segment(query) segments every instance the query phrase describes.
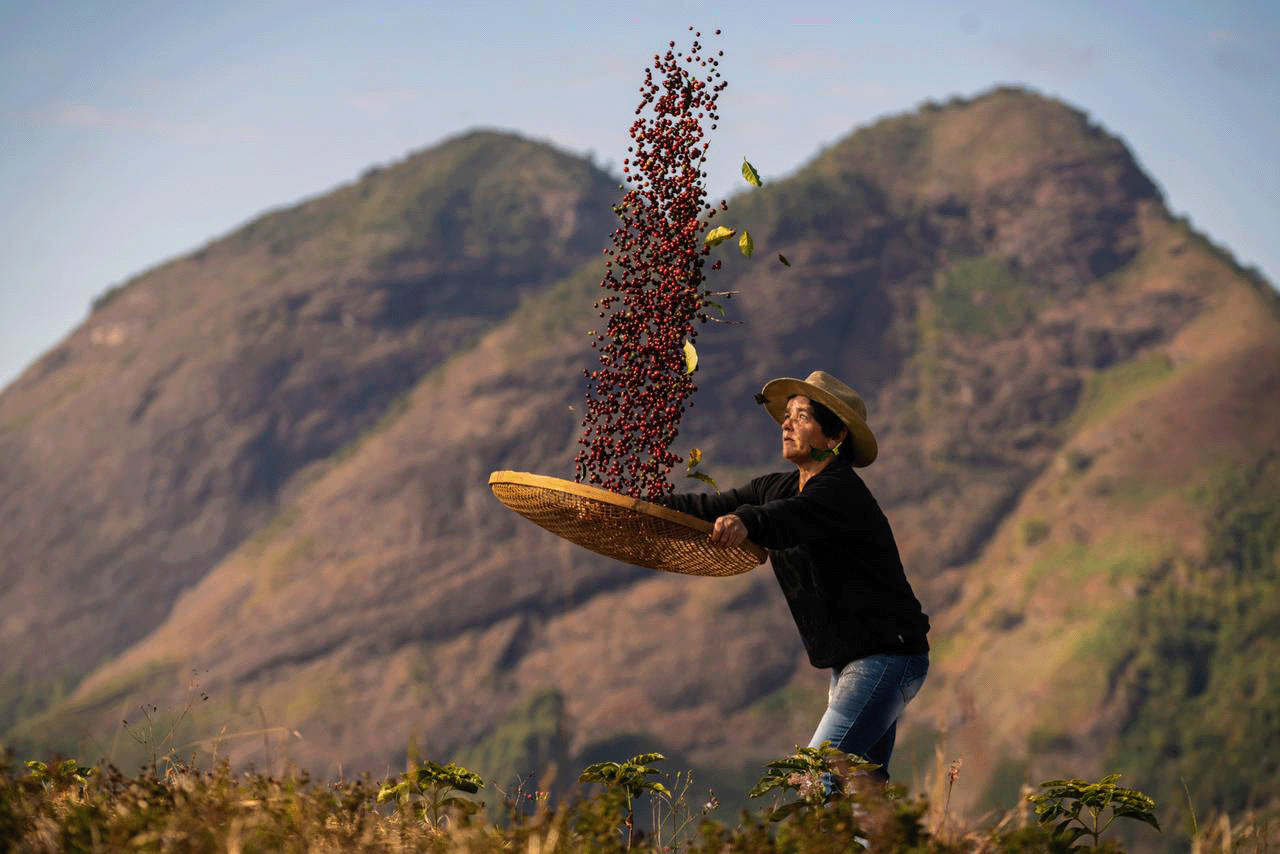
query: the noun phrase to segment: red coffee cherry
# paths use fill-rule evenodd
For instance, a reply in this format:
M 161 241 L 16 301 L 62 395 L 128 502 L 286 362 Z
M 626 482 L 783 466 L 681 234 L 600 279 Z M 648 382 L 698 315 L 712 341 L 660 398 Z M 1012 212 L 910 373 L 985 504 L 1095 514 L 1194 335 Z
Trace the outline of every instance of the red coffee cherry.
M 704 163 L 710 143 L 703 142 L 702 120 L 715 127 L 718 95 L 727 84 L 713 82 L 719 75 L 717 58 L 702 55 L 702 45 L 695 40 L 688 54 L 669 50 L 646 69 L 624 168 L 630 186 L 616 211 L 621 221 L 605 254 L 610 258 L 600 287 L 615 292 L 595 304 L 601 317 L 609 316 L 605 331 L 594 336 L 601 368 L 586 371 L 588 390 L 577 464 L 579 479 L 639 498 L 654 498 L 672 491 L 667 474 L 682 459 L 669 450 L 696 386 L 685 370 L 683 341 L 696 339 L 695 321 L 706 322 L 703 265 L 709 249 L 698 240 L 716 210 L 706 202 Z M 690 66 L 696 66 L 708 69 L 704 80 L 695 79 Z

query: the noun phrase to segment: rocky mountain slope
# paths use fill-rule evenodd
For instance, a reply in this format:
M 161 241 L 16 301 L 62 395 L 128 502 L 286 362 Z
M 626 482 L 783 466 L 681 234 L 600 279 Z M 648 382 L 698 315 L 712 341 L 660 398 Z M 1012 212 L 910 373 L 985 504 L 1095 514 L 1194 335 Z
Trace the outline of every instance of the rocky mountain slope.
M 172 740 L 209 745 L 242 761 L 263 761 L 262 721 L 294 734 L 274 749 L 319 772 L 394 767 L 412 746 L 510 776 L 642 746 L 664 750 L 728 787 L 750 784 L 760 762 L 806 741 L 823 703 L 825 676 L 809 669 L 768 569 L 720 580 L 663 575 L 610 563 L 563 543 L 500 507 L 484 484 L 494 468 L 570 476 L 595 292 L 611 194 L 608 177 L 535 143 L 483 134 L 464 137 L 295 209 L 277 213 L 129 285 L 0 397 L 4 624 L 12 742 L 121 751 L 121 721 L 149 701 L 180 722 Z M 1244 791 L 1215 806 L 1238 810 L 1276 797 L 1266 701 L 1276 665 L 1235 668 L 1237 652 L 1269 650 L 1280 541 L 1275 449 L 1280 429 L 1280 312 L 1273 290 L 1170 214 L 1123 144 L 1067 105 L 1019 90 L 1004 89 L 878 122 L 829 147 L 796 175 L 732 200 L 728 221 L 752 228 L 758 258 L 724 257 L 733 320 L 700 338 L 700 389 L 676 450 L 699 446 L 722 485 L 778 466 L 776 428 L 751 400 L 765 379 L 823 368 L 852 381 L 867 398 L 882 455 L 865 476 L 894 524 L 910 574 L 936 625 L 933 675 L 911 710 L 895 766 L 908 779 L 941 752 L 966 760 L 958 803 L 1007 805 L 1024 779 L 1114 769 L 1155 788 L 1199 757 L 1204 738 L 1242 724 L 1232 747 L 1256 756 Z M 1261 697 L 1256 714 L 1209 701 L 1209 684 Z M 1209 591 L 1227 589 L 1241 602 L 1224 612 Z M 1182 717 L 1180 707 L 1212 710 L 1209 720 Z
M 90 318 L 0 395 L 0 573 L 0 646 L 8 653 L 0 664 L 0 720 L 13 718 L 78 683 L 81 677 L 148 634 L 165 618 L 177 597 L 272 517 L 300 471 L 348 446 L 385 416 L 394 403 L 463 345 L 506 318 L 525 293 L 539 290 L 598 253 L 617 184 L 582 160 L 506 134 L 474 133 L 448 142 L 295 208 L 271 213 L 193 254 L 163 265 L 100 297 Z

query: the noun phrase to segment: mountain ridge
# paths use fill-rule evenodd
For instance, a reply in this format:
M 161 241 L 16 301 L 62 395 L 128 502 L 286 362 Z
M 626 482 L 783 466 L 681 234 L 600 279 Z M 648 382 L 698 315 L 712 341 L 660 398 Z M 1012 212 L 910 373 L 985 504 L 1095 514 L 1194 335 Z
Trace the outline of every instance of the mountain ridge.
M 852 380 L 867 399 L 883 455 L 865 476 L 893 523 L 910 573 L 936 622 L 934 673 L 907 717 L 900 760 L 912 767 L 938 744 L 962 750 L 975 788 L 956 795 L 970 808 L 1029 775 L 1091 770 L 1102 760 L 1093 743 L 1123 744 L 1146 699 L 1124 694 L 1126 663 L 1103 660 L 1131 641 L 1096 646 L 1128 607 L 1155 597 L 1212 554 L 1209 524 L 1221 509 L 1195 490 L 1211 490 L 1225 467 L 1263 461 L 1280 427 L 1264 401 L 1276 399 L 1280 299 L 1169 212 L 1119 140 L 1091 126 L 1084 113 L 1038 95 L 1001 89 L 882 121 L 829 147 L 795 175 L 733 200 L 727 220 L 751 227 L 763 259 L 783 251 L 793 267 L 724 256 L 732 324 L 699 339 L 701 386 L 677 443 L 699 445 L 721 485 L 760 471 L 776 440 L 771 420 L 740 417 L 764 379 L 820 367 Z M 490 469 L 507 468 L 567 476 L 574 448 L 598 262 L 584 264 L 520 298 L 515 307 L 425 371 L 376 424 L 290 480 L 274 518 L 207 570 L 145 638 L 92 672 L 71 698 L 24 720 L 10 735 L 32 744 L 53 731 L 108 734 L 114 711 L 147 694 L 181 704 L 192 670 L 212 699 L 184 724 L 193 740 L 228 720 L 263 714 L 306 737 L 289 748 L 313 768 L 371 768 L 399 760 L 415 732 L 435 751 L 513 762 L 511 728 L 570 734 L 533 752 L 564 762 L 646 739 L 728 780 L 747 762 L 788 751 L 815 723 L 822 696 L 766 571 L 710 583 L 616 566 L 569 547 L 501 509 L 482 486 Z M 1096 608 L 1079 610 L 1060 594 L 1075 583 L 1088 589 Z M 1050 698 L 1066 690 L 1081 698 L 1066 722 Z M 1019 668 L 1020 650 L 1041 650 L 1044 669 Z M 564 719 L 547 729 L 545 697 Z M 231 750 L 236 761 L 252 761 L 253 744 Z
M 7 493 L 6 582 L 24 578 L 30 598 L 59 599 L 40 574 L 23 573 L 20 566 L 41 550 L 58 566 L 80 566 L 72 589 L 101 585 L 103 601 L 129 592 L 111 572 L 128 574 L 131 587 L 153 575 L 138 604 L 156 604 L 151 618 L 127 605 L 144 624 L 158 619 L 181 587 L 200 574 L 210 558 L 258 527 L 274 512 L 275 495 L 296 471 L 335 452 L 375 423 L 382 412 L 435 363 L 517 303 L 521 289 L 551 280 L 594 255 L 607 228 L 606 213 L 589 220 L 580 212 L 605 210 L 616 186 L 608 175 L 548 147 L 497 134 L 469 134 L 292 210 L 267 214 L 187 257 L 163 264 L 108 298 L 80 328 L 7 390 L 0 413 L 0 454 L 5 471 L 26 470 Z M 422 247 L 406 240 L 421 231 L 421 218 L 449 220 L 459 206 L 468 209 L 454 257 L 434 243 Z M 533 239 L 492 243 L 486 204 L 524 215 Z M 474 199 L 449 184 L 463 179 L 458 162 L 510 163 L 515 172 L 473 174 Z M 58 442 L 64 454 L 92 453 L 91 482 L 34 442 L 37 436 Z M 44 532 L 36 516 L 69 517 L 68 510 L 49 512 L 61 500 L 77 506 L 78 527 Z M 95 660 L 92 646 L 71 657 L 58 649 L 56 622 L 42 629 L 45 658 Z M 561 191 L 549 200 L 518 178 L 558 171 Z M 21 648 L 33 634 L 18 625 L 5 634 L 6 647 Z M 122 624 L 118 641 L 100 637 L 110 651 L 138 636 Z M 88 411 L 62 418 L 58 405 L 78 402 Z M 132 529 L 141 520 L 160 517 L 154 534 Z M 158 555 L 166 566 L 162 575 L 142 567 Z M 406 171 L 421 173 L 406 193 L 400 180 Z

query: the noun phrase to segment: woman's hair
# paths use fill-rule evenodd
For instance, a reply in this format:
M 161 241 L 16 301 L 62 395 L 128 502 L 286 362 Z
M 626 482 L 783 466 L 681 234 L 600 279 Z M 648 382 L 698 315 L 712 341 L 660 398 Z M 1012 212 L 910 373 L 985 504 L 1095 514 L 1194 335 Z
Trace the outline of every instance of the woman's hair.
M 824 436 L 828 438 L 839 440 L 842 432 L 848 429 L 841 419 L 830 409 L 823 404 L 810 398 L 810 404 L 814 418 Z

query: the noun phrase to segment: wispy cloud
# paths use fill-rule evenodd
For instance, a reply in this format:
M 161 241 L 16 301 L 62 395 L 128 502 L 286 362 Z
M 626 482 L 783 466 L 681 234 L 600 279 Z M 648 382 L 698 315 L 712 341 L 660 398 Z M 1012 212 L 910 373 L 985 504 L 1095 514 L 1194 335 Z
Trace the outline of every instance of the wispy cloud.
M 603 91 L 615 88 L 621 84 L 638 89 L 647 65 L 643 57 L 637 61 L 634 57 L 624 58 L 613 55 L 606 55 L 587 62 L 579 60 L 569 60 L 530 71 L 521 80 L 521 85 L 527 88 L 550 88 L 579 91 L 592 90 Z
M 154 131 L 160 129 L 161 123 L 117 110 L 107 109 L 94 104 L 63 104 L 51 106 L 44 114 L 56 124 L 65 126 L 117 132 Z
M 1221 70 L 1231 75 L 1246 78 L 1262 76 L 1273 69 L 1274 60 L 1256 44 L 1255 40 L 1238 31 L 1226 29 L 1213 29 L 1208 34 L 1208 39 L 1211 49 L 1213 62 Z
M 748 92 L 729 88 L 721 98 L 721 111 L 723 115 L 730 116 L 737 110 L 745 114 L 765 112 L 774 113 L 796 109 L 799 100 L 795 93 L 783 92 L 757 91 Z
M 644 58 L 638 63 L 631 57 L 624 58 L 617 55 L 608 53 L 595 59 L 590 66 L 574 70 L 576 71 L 587 70 L 594 74 L 599 74 L 611 79 L 636 80 L 640 79 L 646 66 Z
M 371 90 L 346 93 L 340 96 L 341 103 L 349 107 L 371 115 L 381 116 L 390 114 L 421 99 L 425 95 L 422 91 L 410 88 L 390 88 L 392 89 Z
M 881 101 L 887 99 L 899 101 L 911 98 L 914 93 L 905 87 L 874 80 L 863 80 L 861 81 L 835 81 L 826 86 L 822 92 L 825 97 L 853 101 Z
M 763 57 L 762 61 L 765 66 L 774 71 L 810 75 L 817 69 L 843 68 L 847 63 L 849 57 L 830 52 L 807 50 L 788 50 L 790 51 L 772 53 Z
M 1078 77 L 1091 70 L 1099 58 L 1096 48 L 1092 45 L 1067 39 L 1058 34 L 1025 32 L 1000 42 L 999 46 L 1025 68 L 1031 72 L 1059 77 Z
M 264 137 L 262 131 L 256 127 L 226 124 L 195 119 L 177 120 L 150 115 L 143 112 L 83 103 L 58 103 L 26 113 L 28 120 L 35 123 L 116 134 L 131 134 L 191 141 L 236 142 L 259 141 Z

